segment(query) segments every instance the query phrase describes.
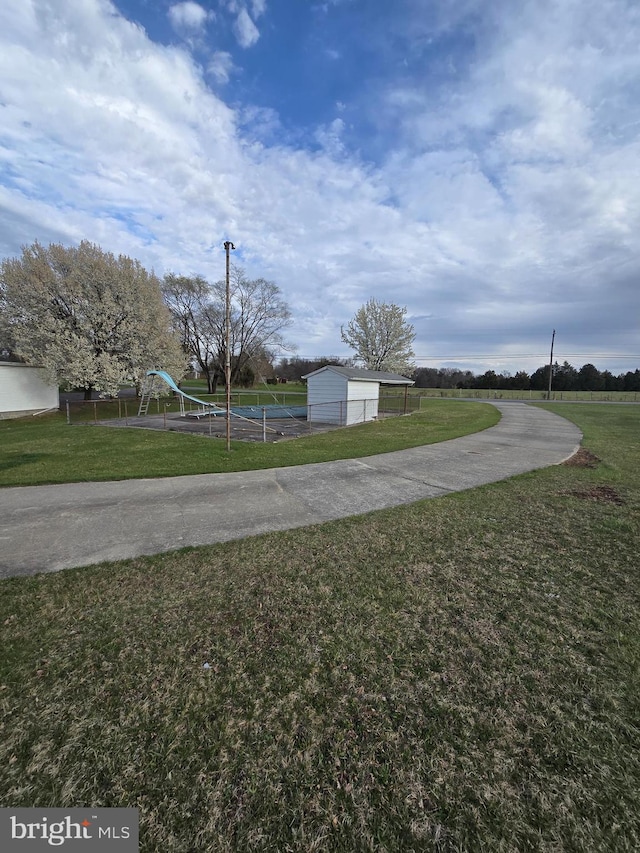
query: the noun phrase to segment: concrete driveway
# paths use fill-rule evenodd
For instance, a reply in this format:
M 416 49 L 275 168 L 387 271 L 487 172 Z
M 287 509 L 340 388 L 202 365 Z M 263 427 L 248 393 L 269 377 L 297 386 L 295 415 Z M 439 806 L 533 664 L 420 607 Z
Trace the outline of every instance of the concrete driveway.
M 495 402 L 503 417 L 498 425 L 483 432 L 442 443 L 365 458 L 258 471 L 98 483 L 85 483 L 0 489 L 0 577 L 50 571 L 242 538 L 263 532 L 290 529 L 439 496 L 507 478 L 518 474 L 560 463 L 577 451 L 582 436 L 577 427 L 559 416 L 523 403 Z

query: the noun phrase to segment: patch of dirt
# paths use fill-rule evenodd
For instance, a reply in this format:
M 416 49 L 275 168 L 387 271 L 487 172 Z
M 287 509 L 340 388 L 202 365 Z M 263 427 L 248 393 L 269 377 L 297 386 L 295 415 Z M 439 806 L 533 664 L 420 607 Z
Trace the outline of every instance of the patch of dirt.
M 577 490 L 573 490 L 566 493 L 578 498 L 622 505 L 626 502 L 624 500 L 613 487 L 604 486 L 595 486 L 588 488 Z
M 563 463 L 566 466 L 573 467 L 592 468 L 596 468 L 601 461 L 597 456 L 586 449 L 580 448 L 575 454 Z

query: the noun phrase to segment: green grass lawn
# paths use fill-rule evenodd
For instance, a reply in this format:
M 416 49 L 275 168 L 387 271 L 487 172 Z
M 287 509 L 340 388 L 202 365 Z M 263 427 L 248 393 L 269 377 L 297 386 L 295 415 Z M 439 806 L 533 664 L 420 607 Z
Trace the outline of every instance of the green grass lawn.
M 451 496 L 299 530 L 102 566 L 3 581 L 0 586 L 2 736 L 0 740 L 0 790 L 3 806 L 138 806 L 141 814 L 141 851 L 469 851 L 546 851 L 637 851 L 640 847 L 640 601 L 638 580 L 640 529 L 640 408 L 616 406 L 564 405 L 553 409 L 579 424 L 585 435 L 581 465 L 562 465 Z
M 482 430 L 495 424 L 499 418 L 498 410 L 487 404 L 450 401 L 433 401 L 429 406 L 407 417 L 396 417 L 317 435 L 271 444 L 235 441 L 229 453 L 223 440 L 201 436 L 149 430 L 66 424 L 65 417 L 59 414 L 39 418 L 0 421 L 0 486 L 155 477 L 248 470 L 358 457 L 432 443 Z

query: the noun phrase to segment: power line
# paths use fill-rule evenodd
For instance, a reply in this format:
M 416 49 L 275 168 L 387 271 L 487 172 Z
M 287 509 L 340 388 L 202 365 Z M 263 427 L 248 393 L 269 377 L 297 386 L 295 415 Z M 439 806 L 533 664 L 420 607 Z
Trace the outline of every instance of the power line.
M 415 356 L 414 360 L 432 361 L 453 360 L 469 360 L 473 359 L 492 360 L 503 360 L 520 359 L 547 358 L 547 353 L 541 353 L 515 354 L 507 353 L 492 353 L 490 354 L 456 355 L 428 356 Z M 562 354 L 556 354 L 556 360 L 561 359 L 577 358 L 610 359 L 622 360 L 620 359 L 636 359 L 640 360 L 640 354 L 616 354 L 616 355 L 593 353 L 564 353 Z
M 501 360 L 547 358 L 548 353 L 528 353 L 524 354 L 498 353 L 490 353 L 488 354 L 422 356 L 418 355 L 414 356 L 413 361 L 471 360 L 475 359 L 486 360 Z M 556 355 L 556 360 L 561 357 L 564 361 L 573 358 L 583 358 L 625 360 L 635 359 L 640 360 L 640 354 L 625 354 L 577 353 L 562 353 Z M 291 360 L 299 359 L 313 361 L 332 357 L 339 358 L 351 358 L 351 355 L 338 355 L 334 353 L 326 353 L 321 355 L 306 355 L 296 354 L 285 357 Z

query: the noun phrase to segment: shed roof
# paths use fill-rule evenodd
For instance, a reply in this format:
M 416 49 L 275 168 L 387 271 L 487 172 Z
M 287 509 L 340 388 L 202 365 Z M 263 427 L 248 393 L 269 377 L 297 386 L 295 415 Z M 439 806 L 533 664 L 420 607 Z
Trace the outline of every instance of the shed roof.
M 301 377 L 304 379 L 310 378 L 326 371 L 332 371 L 350 380 L 375 382 L 385 385 L 413 385 L 414 381 L 406 377 L 393 373 L 333 365 L 327 365 Z

